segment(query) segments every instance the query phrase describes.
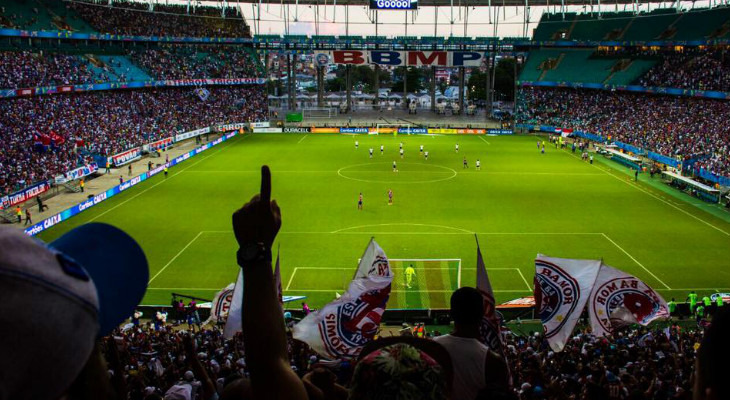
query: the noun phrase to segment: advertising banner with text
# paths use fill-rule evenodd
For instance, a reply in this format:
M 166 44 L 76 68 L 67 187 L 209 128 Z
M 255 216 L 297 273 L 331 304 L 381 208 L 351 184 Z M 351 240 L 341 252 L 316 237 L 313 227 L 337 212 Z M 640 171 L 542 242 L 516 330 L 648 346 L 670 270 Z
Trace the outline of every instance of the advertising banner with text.
M 453 67 L 479 67 L 486 59 L 485 53 L 473 51 L 400 51 L 378 50 L 334 50 L 315 52 L 314 59 L 317 64 L 322 66 L 330 64 L 357 65 L 378 64 L 376 65 L 399 66 L 405 65 L 420 66 Z

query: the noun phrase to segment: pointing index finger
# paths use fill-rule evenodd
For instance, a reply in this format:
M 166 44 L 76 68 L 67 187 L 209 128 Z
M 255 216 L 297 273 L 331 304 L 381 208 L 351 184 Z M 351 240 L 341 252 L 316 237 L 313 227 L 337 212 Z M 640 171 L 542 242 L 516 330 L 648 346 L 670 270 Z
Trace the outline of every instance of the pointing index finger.
M 270 203 L 271 195 L 271 174 L 270 170 L 268 166 L 264 165 L 261 169 L 261 183 L 260 198 L 262 203 L 266 204 Z

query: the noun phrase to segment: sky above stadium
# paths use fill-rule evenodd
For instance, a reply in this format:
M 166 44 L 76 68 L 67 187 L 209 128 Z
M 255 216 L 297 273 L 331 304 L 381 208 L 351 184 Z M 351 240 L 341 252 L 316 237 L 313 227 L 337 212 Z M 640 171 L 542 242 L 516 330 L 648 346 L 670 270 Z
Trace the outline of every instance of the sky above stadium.
M 380 11 L 378 17 L 377 34 L 383 36 L 496 36 L 503 37 L 516 37 L 531 36 L 543 12 L 560 12 L 559 7 L 530 7 L 528 11 L 529 23 L 525 26 L 525 7 L 490 7 L 469 7 L 468 14 L 463 7 L 458 7 L 462 0 L 454 0 L 454 7 L 421 7 L 417 12 L 395 11 Z M 286 34 L 288 21 L 288 34 L 321 35 L 376 35 L 376 28 L 373 15 L 365 6 L 349 6 L 349 26 L 345 22 L 345 6 L 338 5 L 332 0 L 323 1 L 319 7 L 319 24 L 315 24 L 317 7 L 301 5 L 282 6 L 280 2 L 261 3 L 259 16 L 259 4 L 228 1 L 229 5 L 239 8 L 252 26 L 252 30 L 260 28 L 255 34 Z M 681 9 L 701 8 L 719 4 L 715 1 L 680 2 Z M 656 3 L 638 5 L 638 11 L 644 12 L 660 8 L 666 8 L 677 4 L 672 2 Z M 600 9 L 604 11 L 632 11 L 636 5 L 603 4 Z M 567 7 L 566 11 L 583 13 L 600 11 L 597 5 L 578 7 Z M 155 0 L 159 3 L 170 3 L 187 4 L 187 1 L 175 1 Z M 221 2 L 203 2 L 197 4 L 212 5 L 220 5 Z M 260 22 L 255 28 L 253 22 L 258 17 Z

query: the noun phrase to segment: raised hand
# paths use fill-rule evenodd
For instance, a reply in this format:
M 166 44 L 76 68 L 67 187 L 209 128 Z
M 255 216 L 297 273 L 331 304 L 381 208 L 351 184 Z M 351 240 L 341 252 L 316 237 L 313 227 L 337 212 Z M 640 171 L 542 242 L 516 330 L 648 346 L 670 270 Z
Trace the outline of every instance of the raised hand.
M 234 213 L 232 218 L 234 233 L 239 246 L 243 246 L 248 243 L 263 243 L 266 247 L 270 249 L 281 225 L 281 217 L 280 210 L 276 202 L 271 200 L 271 173 L 269 167 L 265 165 L 261 169 L 261 188 L 260 193 L 256 195 L 247 203 Z

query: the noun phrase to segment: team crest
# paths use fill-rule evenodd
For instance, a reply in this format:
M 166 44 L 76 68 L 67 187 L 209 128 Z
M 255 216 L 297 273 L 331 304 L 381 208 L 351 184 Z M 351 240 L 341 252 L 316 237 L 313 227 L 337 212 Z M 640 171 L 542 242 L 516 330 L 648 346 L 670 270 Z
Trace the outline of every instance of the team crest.
M 367 292 L 335 309 L 332 313 L 327 314 L 319 327 L 321 336 L 326 350 L 332 357 L 356 357 L 364 345 L 373 340 L 378 328 L 390 294 L 391 284 L 384 288 Z
M 577 300 L 580 296 L 580 288 L 576 280 L 562 269 L 554 264 L 539 260 L 536 265 L 538 271 L 535 276 L 534 286 L 536 307 L 545 330 L 546 337 L 551 337 L 561 330 L 567 320 L 566 316 L 571 314 L 576 307 Z M 546 322 L 555 320 L 560 323 L 548 329 Z
M 645 325 L 657 318 L 668 316 L 668 310 L 663 306 L 663 302 L 654 290 L 638 279 L 628 276 L 609 280 L 594 289 L 591 304 L 593 314 L 597 316 L 600 325 L 606 332 L 612 332 L 614 328 L 633 323 Z

